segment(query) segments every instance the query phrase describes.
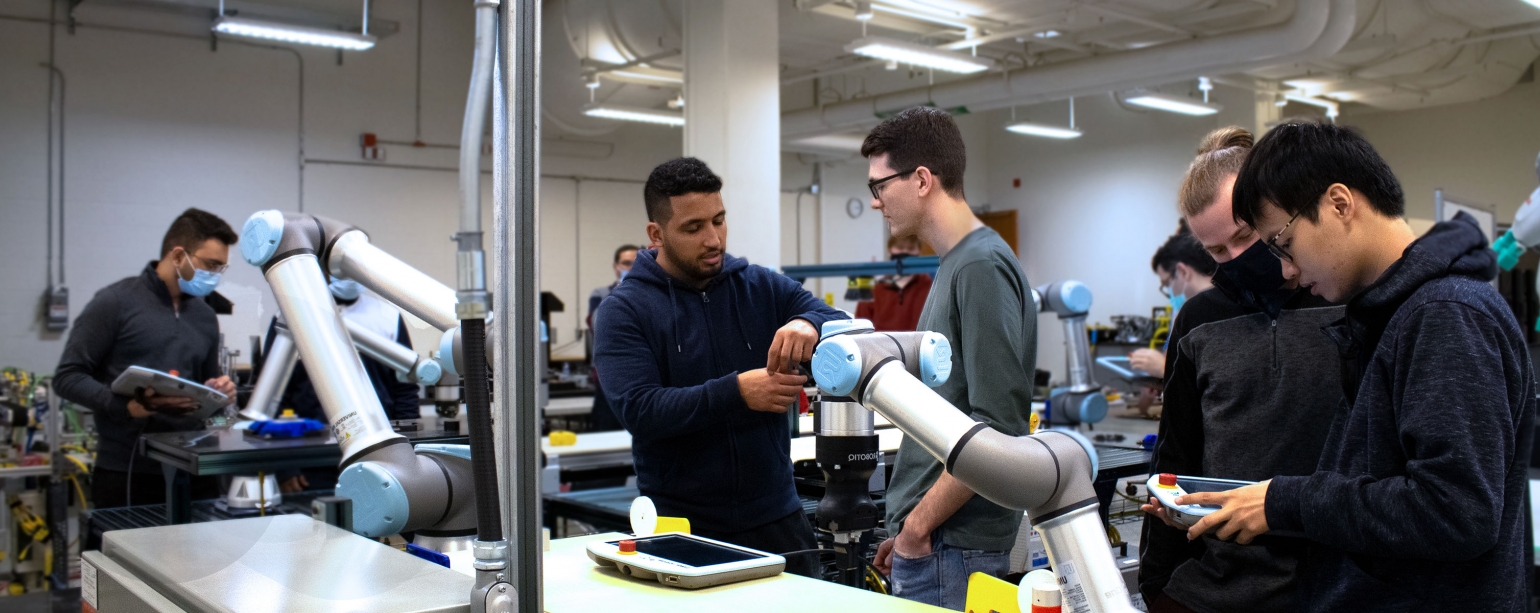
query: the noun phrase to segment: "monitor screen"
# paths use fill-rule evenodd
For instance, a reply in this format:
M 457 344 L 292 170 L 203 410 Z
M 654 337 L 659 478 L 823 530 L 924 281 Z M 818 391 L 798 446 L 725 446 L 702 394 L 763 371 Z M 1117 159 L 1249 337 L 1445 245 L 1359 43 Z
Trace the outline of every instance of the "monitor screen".
M 750 553 L 678 535 L 664 535 L 635 540 L 638 552 L 669 560 L 693 567 L 703 567 L 741 561 L 758 559 L 762 557 Z M 608 543 L 618 545 L 619 540 Z

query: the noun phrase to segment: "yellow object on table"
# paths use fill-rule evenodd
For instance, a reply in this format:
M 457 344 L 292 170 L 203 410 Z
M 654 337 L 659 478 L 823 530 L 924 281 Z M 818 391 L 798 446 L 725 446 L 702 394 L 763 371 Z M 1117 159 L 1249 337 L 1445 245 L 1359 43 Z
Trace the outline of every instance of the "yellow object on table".
M 559 430 L 550 432 L 549 439 L 551 446 L 571 446 L 576 444 L 577 440 L 577 434 L 571 431 Z
M 1018 597 L 1018 586 L 983 573 L 976 572 L 969 576 L 967 593 L 965 603 L 965 611 L 972 613 L 1021 613 Z
M 888 613 L 924 613 L 945 611 L 938 608 L 872 592 L 786 573 L 777 576 L 695 590 L 678 589 L 620 574 L 616 569 L 600 567 L 587 557 L 586 544 L 595 540 L 617 540 L 630 537 L 619 532 L 553 540 L 550 551 L 545 553 L 543 572 L 545 613 L 566 613 L 600 611 L 623 611 L 630 613 L 709 611 L 731 611 L 735 613 L 779 613 L 792 610 L 800 613 L 868 611 Z

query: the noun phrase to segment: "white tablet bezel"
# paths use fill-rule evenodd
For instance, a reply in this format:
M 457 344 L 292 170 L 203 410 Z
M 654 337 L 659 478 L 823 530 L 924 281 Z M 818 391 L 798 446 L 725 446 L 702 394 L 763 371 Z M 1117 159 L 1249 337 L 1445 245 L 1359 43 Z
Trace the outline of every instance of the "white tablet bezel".
M 1159 485 L 1159 474 L 1152 474 L 1146 482 L 1147 490 L 1155 497 L 1168 509 L 1168 514 L 1173 520 L 1191 527 L 1204 517 L 1218 509 L 1206 508 L 1199 505 L 1179 505 L 1175 503 L 1175 498 L 1188 493 L 1178 485 L 1169 487 Z M 1177 475 L 1178 481 L 1185 480 L 1194 480 L 1235 485 L 1241 487 L 1254 484 L 1255 482 L 1236 480 L 1209 478 Z
M 691 534 L 678 532 L 664 532 L 645 537 L 621 538 L 614 539 L 617 545 L 605 540 L 597 540 L 587 544 L 587 550 L 596 556 L 611 562 L 621 563 L 661 575 L 675 575 L 693 577 L 701 577 L 785 564 L 785 558 L 779 555 L 739 546 Z M 642 541 L 666 536 L 679 536 L 763 557 L 700 567 L 692 566 L 640 552 L 629 554 L 619 554 L 618 540 Z
M 231 402 L 230 398 L 222 393 L 199 383 L 160 371 L 139 366 L 130 366 L 112 384 L 111 391 L 118 394 L 132 395 L 138 387 L 148 387 L 161 394 L 191 397 L 199 402 L 199 409 L 186 415 L 204 419 Z

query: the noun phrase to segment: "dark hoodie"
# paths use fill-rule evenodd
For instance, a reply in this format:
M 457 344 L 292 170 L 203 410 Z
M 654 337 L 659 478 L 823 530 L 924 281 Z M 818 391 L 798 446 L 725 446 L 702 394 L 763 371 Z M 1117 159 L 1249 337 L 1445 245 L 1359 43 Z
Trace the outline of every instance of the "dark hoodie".
M 736 377 L 739 373 L 764 368 L 775 331 L 796 317 L 818 326 L 847 315 L 824 304 L 789 277 L 726 254 L 722 271 L 700 291 L 669 276 L 657 263 L 655 249 L 640 252 L 630 273 L 601 305 L 595 319 L 595 361 L 606 396 L 622 424 L 633 434 L 633 454 L 640 492 L 654 499 L 660 515 L 686 517 L 699 529 L 716 532 L 743 532 L 770 523 L 802 508 L 793 483 L 786 415 L 750 410 L 741 396 Z
M 1518 612 L 1527 610 L 1524 502 L 1535 406 L 1535 384 L 1523 331 L 1497 291 L 1488 283 L 1496 274 L 1495 255 L 1473 219 L 1462 213 L 1452 221 L 1440 223 L 1406 249 L 1402 258 L 1348 303 L 1345 318 L 1325 328 L 1341 349 L 1345 402 L 1336 416 L 1317 472 L 1310 476 L 1274 477 L 1264 505 L 1270 529 L 1303 532 L 1313 543 L 1302 568 L 1305 611 L 1455 611 Z

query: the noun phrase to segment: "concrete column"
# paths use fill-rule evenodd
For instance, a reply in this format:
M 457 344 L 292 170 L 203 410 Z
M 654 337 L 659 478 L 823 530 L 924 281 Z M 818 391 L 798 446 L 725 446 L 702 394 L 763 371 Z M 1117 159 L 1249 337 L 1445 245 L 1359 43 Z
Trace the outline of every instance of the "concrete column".
M 760 265 L 778 269 L 783 264 L 780 246 L 780 144 L 778 38 L 778 2 L 767 0 L 684 0 L 685 108 L 684 155 L 702 158 L 723 179 L 728 225 L 728 252 Z

